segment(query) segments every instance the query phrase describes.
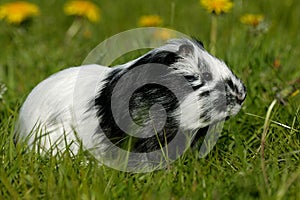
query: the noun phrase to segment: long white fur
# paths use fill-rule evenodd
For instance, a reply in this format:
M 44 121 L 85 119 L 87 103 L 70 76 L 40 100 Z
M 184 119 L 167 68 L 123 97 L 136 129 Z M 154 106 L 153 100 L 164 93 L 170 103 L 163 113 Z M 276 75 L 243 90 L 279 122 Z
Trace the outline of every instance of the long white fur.
M 91 99 L 95 98 L 95 96 L 97 89 L 101 88 L 103 83 L 101 81 L 111 69 L 109 68 L 98 65 L 87 65 L 85 66 L 69 68 L 53 75 L 43 81 L 29 94 L 20 111 L 18 128 L 22 138 L 28 136 L 30 133 L 33 134 L 29 139 L 30 144 L 34 142 L 35 134 L 34 130 L 38 130 L 42 134 L 46 134 L 41 143 L 45 149 L 50 149 L 54 144 L 59 145 L 58 149 L 63 150 L 65 147 L 64 138 L 69 143 L 76 141 L 76 137 L 75 132 L 83 135 L 78 135 L 85 147 L 92 147 L 94 139 L 92 133 L 94 133 L 98 125 L 98 120 L 96 117 L 96 113 L 86 112 Z M 74 144 L 71 149 L 75 151 L 75 153 L 79 146 Z

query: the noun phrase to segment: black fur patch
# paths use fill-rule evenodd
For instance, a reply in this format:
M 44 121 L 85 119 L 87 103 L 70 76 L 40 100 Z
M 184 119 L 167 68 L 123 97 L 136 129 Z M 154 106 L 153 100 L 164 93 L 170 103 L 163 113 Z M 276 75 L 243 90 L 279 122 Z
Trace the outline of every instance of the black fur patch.
M 205 91 L 199 94 L 200 99 L 207 97 L 211 94 L 210 93 L 209 91 Z
M 166 114 L 166 120 L 165 125 L 162 130 L 154 135 L 153 134 L 147 138 L 135 137 L 126 133 L 120 129 L 115 120 L 112 113 L 111 103 L 112 93 L 115 86 L 120 78 L 133 68 L 144 64 L 153 63 L 168 65 L 168 66 L 176 62 L 180 58 L 176 53 L 165 51 L 154 53 L 149 53 L 140 59 L 128 68 L 123 69 L 117 68 L 112 71 L 105 80 L 106 82 L 95 100 L 95 104 L 97 111 L 97 116 L 100 120 L 99 123 L 99 127 L 96 134 L 102 131 L 112 143 L 120 148 L 133 152 L 146 153 L 161 149 L 173 139 L 179 130 L 178 122 L 172 114 L 178 107 L 179 103 L 175 95 L 165 87 L 155 84 L 147 84 L 136 90 L 131 97 L 129 104 L 129 110 L 132 120 L 138 125 L 143 126 L 143 123 L 149 123 L 150 118 L 149 115 L 149 110 L 154 104 L 158 104 L 164 107 Z M 124 110 L 120 110 L 120 114 L 125 111 Z M 123 109 L 127 108 L 119 108 Z
M 155 135 L 145 138 L 136 137 L 129 135 L 119 128 L 113 117 L 110 105 L 111 93 L 111 89 L 108 85 L 103 88 L 99 96 L 95 101 L 96 107 L 99 109 L 97 114 L 100 119 L 100 128 L 111 142 L 115 145 L 125 150 L 129 150 L 132 152 L 137 152 L 142 153 L 151 152 L 159 149 L 167 144 L 174 138 L 178 131 L 179 127 L 177 120 L 171 115 L 179 105 L 175 95 L 165 87 L 153 84 L 147 84 L 135 91 L 130 100 L 129 109 L 132 119 L 137 125 L 143 126 L 144 123 L 151 122 L 149 111 L 154 104 L 159 104 L 164 107 L 167 116 L 164 129 Z
M 202 83 L 197 85 L 192 85 L 193 90 L 196 90 L 204 86 L 206 84 Z
M 197 85 L 195 85 L 191 84 L 195 81 L 199 80 L 199 77 L 194 75 L 184 75 L 184 78 L 189 82 L 190 82 L 193 89 L 194 90 L 196 90 L 204 86 L 204 83 L 201 83 Z
M 233 91 L 237 93 L 238 93 L 238 89 L 236 85 L 235 86 L 231 79 L 226 79 L 225 82 L 228 87 Z
M 172 64 L 173 64 L 178 61 L 181 57 L 177 54 L 173 52 L 167 51 L 160 51 L 158 52 L 154 52 L 147 54 L 140 59 L 131 66 L 130 65 L 129 70 L 137 66 L 138 66 L 151 63 L 161 64 L 169 66 Z
M 200 78 L 194 75 L 184 75 L 185 79 L 186 79 L 190 82 L 193 82 L 199 79 Z
M 200 143 L 201 139 L 204 139 L 205 135 L 206 135 L 209 128 L 209 126 L 206 127 L 202 128 L 198 130 L 191 143 L 191 148 L 197 148 L 199 144 L 203 143 L 201 141 Z

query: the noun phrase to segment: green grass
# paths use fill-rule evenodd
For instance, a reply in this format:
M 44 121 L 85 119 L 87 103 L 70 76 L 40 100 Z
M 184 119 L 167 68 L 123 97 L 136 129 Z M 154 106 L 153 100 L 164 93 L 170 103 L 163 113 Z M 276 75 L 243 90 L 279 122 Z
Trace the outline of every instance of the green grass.
M 212 151 L 204 159 L 197 159 L 197 152 L 188 152 L 167 169 L 144 174 L 134 174 L 121 172 L 99 165 L 88 152 L 81 151 L 75 156 L 65 153 L 58 156 L 42 156 L 32 151 L 25 151 L 25 144 L 20 143 L 15 147 L 13 143 L 12 135 L 19 108 L 32 88 L 46 77 L 62 69 L 72 66 L 80 65 L 89 52 L 104 39 L 127 29 L 135 28 L 139 17 L 145 14 L 158 14 L 162 16 L 165 26 L 198 38 L 204 42 L 205 46 L 209 46 L 210 15 L 203 10 L 197 0 L 181 1 L 177 0 L 157 1 L 118 0 L 112 1 L 96 1 L 101 8 L 102 20 L 99 24 L 88 24 L 91 38 L 87 38 L 81 33 L 75 35 L 70 42 L 65 43 L 65 34 L 72 22 L 72 17 L 66 17 L 62 11 L 63 2 L 58 0 L 44 1 L 31 0 L 41 7 L 41 15 L 35 18 L 26 28 L 8 25 L 0 20 L 0 80 L 9 88 L 0 102 L 0 199 L 300 199 L 300 95 L 286 98 L 286 105 L 276 103 L 270 114 L 270 120 L 265 124 L 267 111 L 276 94 L 288 86 L 290 82 L 300 77 L 300 11 L 300 5 L 297 0 L 277 1 L 266 0 L 258 1 L 236 0 L 233 10 L 228 14 L 221 16 L 218 20 L 217 56 L 225 60 L 232 69 L 246 83 L 248 95 L 242 111 L 234 118 L 226 122 L 221 137 Z M 265 21 L 268 25 L 268 31 L 254 36 L 249 33 L 248 27 L 239 22 L 239 17 L 246 12 L 261 13 L 265 15 Z M 264 146 L 264 161 L 261 157 L 262 132 L 266 134 Z M 277 70 L 273 65 L 275 59 L 279 59 L 282 65 Z M 292 129 L 274 123 L 278 122 L 294 129 Z

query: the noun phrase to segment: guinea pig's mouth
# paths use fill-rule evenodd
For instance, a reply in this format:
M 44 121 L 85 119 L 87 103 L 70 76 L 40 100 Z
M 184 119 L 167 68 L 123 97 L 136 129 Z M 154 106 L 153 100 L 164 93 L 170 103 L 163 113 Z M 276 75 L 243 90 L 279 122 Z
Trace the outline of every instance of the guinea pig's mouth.
M 230 116 L 227 116 L 225 119 L 225 121 L 229 120 L 230 118 Z

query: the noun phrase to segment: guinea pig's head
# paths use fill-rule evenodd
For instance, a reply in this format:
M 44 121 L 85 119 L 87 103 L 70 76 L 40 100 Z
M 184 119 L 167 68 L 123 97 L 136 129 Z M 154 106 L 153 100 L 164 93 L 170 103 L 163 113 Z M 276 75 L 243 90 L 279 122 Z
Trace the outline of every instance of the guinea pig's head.
M 246 88 L 242 82 L 229 68 L 225 63 L 207 52 L 204 48 L 202 43 L 196 40 L 182 39 L 176 39 L 170 41 L 167 45 L 163 46 L 161 50 L 175 52 L 177 56 L 176 62 L 170 64 L 170 67 L 174 69 L 174 73 L 183 75 L 193 89 L 193 92 L 187 96 L 181 104 L 181 109 L 185 110 L 188 116 L 181 117 L 181 125 L 189 129 L 195 129 L 204 127 L 209 125 L 229 118 L 235 115 L 239 112 L 246 97 Z

